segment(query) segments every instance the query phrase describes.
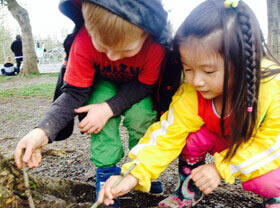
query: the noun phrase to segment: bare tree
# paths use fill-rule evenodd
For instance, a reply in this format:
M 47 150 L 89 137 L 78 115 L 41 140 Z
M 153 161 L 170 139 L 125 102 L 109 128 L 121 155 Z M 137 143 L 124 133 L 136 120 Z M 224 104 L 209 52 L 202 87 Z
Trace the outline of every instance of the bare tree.
M 10 51 L 10 46 L 13 39 L 12 40 L 11 32 L 6 29 L 6 28 L 1 25 L 0 26 L 0 58 L 0 63 L 4 63 L 6 58 L 10 56 L 12 57 L 13 55 L 11 49 Z
M 12 51 L 10 50 L 10 46 L 13 39 L 12 40 L 12 35 L 8 27 L 6 27 L 5 16 L 6 15 L 8 11 L 4 10 L 4 8 L 0 7 L 0 43 L 0 63 L 4 63 L 6 58 L 13 55 Z
M 275 57 L 279 60 L 280 60 L 280 16 L 280 0 L 267 0 L 267 4 L 268 24 L 268 46 L 271 51 Z
M 11 13 L 13 17 L 17 20 L 21 29 L 22 35 L 23 56 L 23 67 L 22 65 L 21 73 L 26 74 L 30 74 L 39 73 L 37 63 L 37 59 L 35 53 L 33 37 L 28 12 L 27 10 L 18 4 L 17 0 L 0 0 L 0 1 L 2 5 L 6 5 L 8 9 Z

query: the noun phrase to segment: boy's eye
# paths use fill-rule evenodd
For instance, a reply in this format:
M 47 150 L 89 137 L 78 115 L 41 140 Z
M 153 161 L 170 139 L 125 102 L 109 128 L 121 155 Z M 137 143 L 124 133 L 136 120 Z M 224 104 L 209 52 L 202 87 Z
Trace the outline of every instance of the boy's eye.
M 183 70 L 186 72 L 188 72 L 192 70 L 188 68 L 187 68 Z
M 132 50 L 131 50 L 125 50 L 121 52 L 128 53 L 132 52 Z

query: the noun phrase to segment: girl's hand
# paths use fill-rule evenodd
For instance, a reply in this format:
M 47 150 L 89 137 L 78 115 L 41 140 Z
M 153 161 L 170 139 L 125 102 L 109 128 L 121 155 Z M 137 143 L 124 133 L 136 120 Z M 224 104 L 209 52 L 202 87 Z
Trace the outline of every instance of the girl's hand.
M 215 164 L 207 164 L 200 166 L 192 170 L 191 177 L 197 187 L 205 194 L 209 194 L 217 188 L 220 183 L 221 179 L 221 177 L 218 172 L 216 168 Z
M 98 104 L 93 104 L 81 107 L 75 110 L 76 113 L 87 113 L 87 116 L 80 122 L 78 126 L 80 129 L 80 131 L 89 134 L 93 133 L 96 134 L 100 132 L 103 128 L 107 122 L 113 115 L 113 113 L 109 105 L 105 102 L 104 103 Z
M 124 177 L 124 178 L 119 184 L 119 185 L 113 188 L 112 187 L 119 177 L 122 177 L 120 176 L 111 176 L 106 182 L 101 190 L 99 194 L 98 201 L 99 203 L 103 203 L 108 206 L 109 205 L 114 203 L 114 201 L 113 199 L 128 193 L 137 185 L 138 181 L 135 177 L 130 174 L 129 174 Z

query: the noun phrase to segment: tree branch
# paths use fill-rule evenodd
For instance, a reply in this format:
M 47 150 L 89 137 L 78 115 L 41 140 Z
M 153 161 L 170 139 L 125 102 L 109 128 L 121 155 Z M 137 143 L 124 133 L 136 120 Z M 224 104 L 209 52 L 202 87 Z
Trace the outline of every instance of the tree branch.
M 24 178 L 25 192 L 28 198 L 28 200 L 30 208 L 35 208 L 34 202 L 32 197 L 29 183 L 28 170 L 28 169 L 23 161 L 23 169 L 22 167 Z

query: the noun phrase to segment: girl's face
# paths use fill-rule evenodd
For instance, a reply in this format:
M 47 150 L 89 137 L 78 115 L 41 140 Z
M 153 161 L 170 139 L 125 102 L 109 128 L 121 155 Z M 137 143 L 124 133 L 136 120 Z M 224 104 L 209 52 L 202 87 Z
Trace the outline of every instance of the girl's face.
M 179 50 L 184 71 L 186 82 L 190 84 L 194 88 L 206 99 L 215 99 L 215 101 L 222 101 L 223 88 L 224 76 L 224 59 L 219 53 L 215 51 L 207 44 L 201 43 L 197 44 L 186 41 L 180 45 Z M 232 84 L 232 77 L 229 72 L 229 89 L 231 92 Z

